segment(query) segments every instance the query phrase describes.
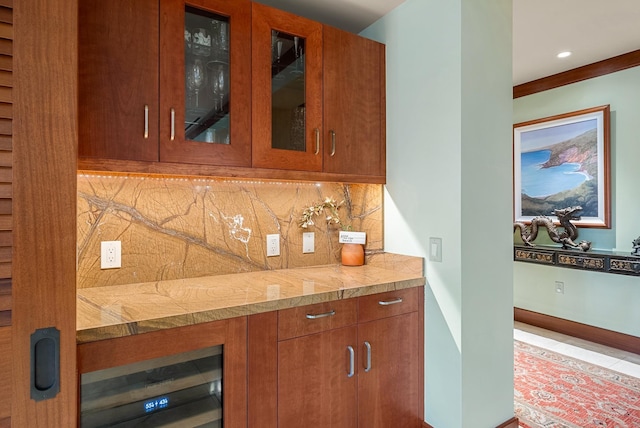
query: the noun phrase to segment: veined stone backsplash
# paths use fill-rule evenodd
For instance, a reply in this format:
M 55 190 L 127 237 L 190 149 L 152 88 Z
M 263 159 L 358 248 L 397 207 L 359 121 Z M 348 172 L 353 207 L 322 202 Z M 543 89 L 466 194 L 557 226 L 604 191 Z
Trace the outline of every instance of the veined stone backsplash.
M 355 230 L 367 232 L 366 252 L 373 253 L 383 250 L 383 232 L 382 185 L 360 184 L 246 181 L 228 179 L 155 177 L 78 173 L 77 287 L 82 288 L 263 270 L 339 263 L 341 245 L 338 241 L 338 228 L 334 225 L 327 226 L 322 216 L 310 229 L 300 229 L 298 222 L 304 208 L 330 197 L 346 203 L 339 210 L 341 219 Z M 122 268 L 100 270 L 100 241 L 122 241 Z M 281 256 L 266 258 L 266 234 L 281 234 Z M 315 232 L 315 253 L 302 254 L 302 232 Z

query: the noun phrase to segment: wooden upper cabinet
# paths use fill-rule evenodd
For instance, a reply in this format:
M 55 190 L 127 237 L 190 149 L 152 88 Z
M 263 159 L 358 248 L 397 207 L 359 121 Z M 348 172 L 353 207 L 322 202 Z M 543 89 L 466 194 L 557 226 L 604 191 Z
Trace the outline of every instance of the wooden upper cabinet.
M 193 0 L 186 3 L 182 0 L 161 0 L 160 12 L 160 161 L 232 166 L 251 166 L 251 160 L 251 53 L 251 5 L 249 0 Z
M 158 44 L 159 30 L 158 13 L 159 7 L 158 0 L 117 0 L 103 1 L 79 0 L 78 41 L 78 75 L 79 157 L 153 161 L 158 160 Z M 149 124 L 145 132 L 145 123 Z
M 252 53 L 252 163 L 253 167 L 308 171 L 322 171 L 322 24 L 253 2 Z
M 250 102 L 251 91 L 250 82 L 251 6 L 249 0 L 196 0 L 186 3 L 182 0 L 120 0 L 100 2 L 79 0 L 79 126 L 80 132 L 79 157 L 86 158 L 193 163 L 229 166 L 251 166 Z
M 380 176 L 384 176 L 386 159 L 385 154 L 385 76 L 384 45 L 332 27 L 325 26 L 323 38 L 324 92 L 324 171 L 334 173 Z

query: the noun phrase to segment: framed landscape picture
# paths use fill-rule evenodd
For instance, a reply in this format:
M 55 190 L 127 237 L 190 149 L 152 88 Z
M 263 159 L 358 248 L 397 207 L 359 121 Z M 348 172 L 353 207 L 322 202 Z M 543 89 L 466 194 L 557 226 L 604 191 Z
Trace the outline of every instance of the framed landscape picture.
M 513 128 L 514 186 L 514 221 L 528 223 L 534 217 L 541 215 L 552 217 L 554 209 L 581 206 L 581 220 L 572 222 L 577 226 L 588 227 L 610 228 L 610 180 L 609 105 L 606 105 L 516 124 Z

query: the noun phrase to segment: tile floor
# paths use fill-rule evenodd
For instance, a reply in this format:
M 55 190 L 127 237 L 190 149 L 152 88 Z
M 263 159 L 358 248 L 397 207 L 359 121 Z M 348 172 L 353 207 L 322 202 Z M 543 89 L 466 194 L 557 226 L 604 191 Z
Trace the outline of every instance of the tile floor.
M 640 355 L 620 350 L 569 336 L 518 322 L 514 323 L 514 339 L 558 353 L 595 364 L 633 377 L 640 378 Z

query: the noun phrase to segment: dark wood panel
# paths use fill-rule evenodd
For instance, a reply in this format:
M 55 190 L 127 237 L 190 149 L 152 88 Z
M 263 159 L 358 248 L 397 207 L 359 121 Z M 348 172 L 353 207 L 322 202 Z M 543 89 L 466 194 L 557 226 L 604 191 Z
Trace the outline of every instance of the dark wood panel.
M 277 428 L 277 391 L 274 387 L 277 383 L 277 312 L 273 311 L 255 315 L 251 315 L 248 319 L 248 392 L 248 428 Z
M 13 135 L 12 125 L 12 121 L 13 120 L 0 118 L 0 134 L 7 135 Z
M 0 327 L 2 327 L 11 326 L 12 322 L 12 312 L 9 310 L 5 311 L 0 311 Z
M 173 140 L 170 139 L 170 110 L 175 107 L 175 119 L 178 124 L 185 122 L 185 89 L 184 74 L 175 71 L 183 69 L 185 59 L 182 34 L 184 25 L 184 4 L 182 0 L 163 0 L 160 11 L 163 30 L 160 35 L 160 79 L 161 83 L 160 98 L 160 160 L 172 162 L 203 163 L 218 165 L 251 166 L 251 84 L 251 51 L 251 3 L 247 0 L 192 0 L 188 2 L 190 6 L 210 11 L 229 18 L 230 26 L 230 83 L 230 144 L 205 144 L 188 140 L 183 130 L 179 128 Z
M 12 104 L 8 103 L 4 103 L 0 102 L 0 118 L 8 119 L 12 119 L 13 115 L 13 109 Z M 0 62 L 0 68 L 1 66 L 1 60 Z
M 12 169 L 10 168 L 0 166 L 0 182 L 3 183 L 11 183 L 13 178 Z
M 0 262 L 4 263 L 11 262 L 12 256 L 12 251 L 11 247 L 0 247 Z M 0 297 L 1 295 L 1 290 L 0 292 Z
M 281 428 L 298 427 L 324 427 L 349 428 L 358 426 L 357 416 L 357 378 L 358 364 L 355 363 L 354 374 L 349 378 L 349 354 L 348 347 L 354 348 L 356 362 L 358 361 L 356 348 L 357 330 L 356 325 L 278 342 L 278 423 Z M 374 428 L 370 425 L 361 424 L 359 426 Z
M 9 417 L 1 419 L 0 420 L 0 428 L 11 428 L 11 418 Z
M 518 85 L 513 87 L 513 98 L 518 98 L 570 84 L 589 79 L 635 67 L 640 65 L 640 50 L 636 50 L 628 53 L 560 73 Z
M 0 278 L 12 278 L 12 263 L 0 263 Z
M 517 428 L 521 425 L 519 425 L 519 420 L 515 417 L 514 417 L 506 421 L 498 426 L 497 428 Z
M 12 333 L 10 327 L 0 327 L 0 355 L 3 355 L 0 359 L 0 379 L 3 379 L 0 383 L 0 404 L 0 421 L 11 416 L 11 406 L 6 404 L 11 403 L 12 387 L 12 366 L 11 359 L 5 356 L 12 356 Z
M 13 386 L 12 424 L 17 427 L 39 427 L 44 426 L 75 427 L 77 418 L 76 356 L 75 253 L 77 228 L 75 222 L 69 220 L 76 217 L 77 201 L 77 28 L 78 9 L 77 0 L 16 1 L 13 34 L 17 42 L 13 57 L 14 101 L 13 112 L 15 132 L 13 148 L 15 180 L 13 186 L 14 239 L 22 244 L 14 247 L 12 300 Z M 60 391 L 55 398 L 37 402 L 31 398 L 30 336 L 36 329 L 54 327 L 60 330 Z M 1 119 L 0 134 L 12 135 L 12 120 Z M 10 85 L 12 73 L 2 70 L 1 74 Z M 46 58 L 46 71 L 33 65 L 41 63 Z
M 12 88 L 8 87 L 0 87 L 0 102 L 7 103 L 12 103 L 13 99 L 12 94 Z
M 357 321 L 357 299 L 345 299 L 286 309 L 278 311 L 278 340 L 283 340 L 355 324 Z M 308 319 L 308 315 L 314 316 L 321 315 L 319 319 Z M 322 315 L 333 313 L 329 316 L 322 316 Z
M 11 285 L 11 279 L 0 279 L 0 311 L 5 311 L 10 310 L 12 306 Z
M 9 23 L 10 25 L 13 21 L 13 14 L 11 8 L 4 7 L 0 7 L 0 22 L 5 23 Z
M 0 215 L 11 215 L 12 213 L 12 200 L 10 199 L 0 199 Z M 2 246 L 2 243 L 0 243 L 0 246 Z
M 382 135 L 387 131 L 382 129 L 385 106 L 381 99 L 384 88 L 385 71 L 381 65 L 384 58 L 384 45 L 368 39 L 331 27 L 325 26 L 323 36 L 323 67 L 324 159 L 323 170 L 327 172 L 369 175 L 384 175 L 385 154 L 383 150 L 384 142 Z M 332 147 L 331 131 L 335 132 L 335 153 L 331 155 Z
M 515 307 L 514 310 L 514 319 L 517 321 L 586 340 L 634 353 L 640 354 L 640 337 L 633 336 L 589 325 L 568 320 Z
M 12 167 L 13 161 L 13 155 L 11 151 L 0 151 L 0 166 L 3 167 Z
M 13 40 L 13 25 L 9 23 L 0 22 L 0 38 L 8 39 Z
M 13 8 L 13 0 L 0 0 L 0 6 L 9 8 Z
M 387 181 L 385 176 L 354 175 L 350 174 L 334 174 L 317 172 L 271 169 L 257 168 L 225 167 L 197 164 L 187 164 L 152 162 L 140 162 L 104 159 L 97 159 L 79 158 L 77 167 L 82 171 L 108 171 L 114 173 L 124 171 L 128 171 L 132 173 L 168 175 L 221 177 L 233 178 L 302 181 L 311 181 L 350 182 L 376 184 L 383 184 Z
M 312 171 L 322 171 L 322 147 L 316 155 L 315 128 L 322 134 L 322 24 L 253 2 L 252 17 L 252 105 L 252 165 L 256 167 Z M 305 108 L 305 151 L 277 149 L 272 148 L 272 78 L 271 67 L 272 63 L 271 34 L 272 29 L 305 38 L 305 88 L 304 92 Z
M 79 372 L 83 373 L 180 353 L 222 344 L 223 348 L 223 360 L 225 397 L 223 411 L 225 415 L 225 427 L 234 428 L 246 427 L 247 399 L 246 395 L 247 365 L 247 317 L 236 318 L 184 327 L 162 330 L 131 336 L 81 344 L 77 346 Z
M 419 306 L 419 294 L 420 288 L 416 287 L 407 289 L 361 297 L 358 300 L 358 322 L 364 322 L 402 314 L 417 311 Z
M 0 134 L 0 154 L 4 151 L 11 151 L 13 146 L 12 139 L 11 135 L 4 135 Z
M 11 183 L 0 183 L 0 198 L 4 198 L 11 199 L 13 195 L 13 187 Z
M 359 425 L 374 428 L 399 427 L 420 428 L 424 417 L 419 411 L 423 395 L 423 385 L 420 381 L 419 375 L 423 361 L 419 358 L 420 334 L 421 330 L 420 315 L 415 312 L 358 324 L 358 350 L 360 357 L 357 364 L 360 368 L 358 376 L 358 417 Z M 369 371 L 363 370 L 367 363 L 365 342 L 370 344 L 371 365 Z
M 1 55 L 5 55 L 12 56 L 13 54 L 13 44 L 11 40 L 4 39 L 0 39 L 0 53 Z
M 12 232 L 10 231 L 0 231 L 0 246 L 11 246 L 13 241 L 12 236 Z
M 158 160 L 158 97 L 159 79 L 158 75 L 159 5 L 158 0 L 119 0 L 101 1 L 79 0 L 78 52 L 79 64 L 78 74 L 79 78 L 79 155 L 89 157 L 108 157 L 116 159 Z M 147 139 L 144 134 L 144 105 L 148 106 L 149 125 Z
M 11 87 L 13 86 L 13 73 L 8 71 L 4 71 L 0 70 L 0 86 Z
M 11 56 L 4 55 L 0 55 L 0 69 L 3 70 L 7 71 L 11 71 L 13 66 L 13 61 Z

